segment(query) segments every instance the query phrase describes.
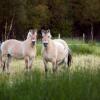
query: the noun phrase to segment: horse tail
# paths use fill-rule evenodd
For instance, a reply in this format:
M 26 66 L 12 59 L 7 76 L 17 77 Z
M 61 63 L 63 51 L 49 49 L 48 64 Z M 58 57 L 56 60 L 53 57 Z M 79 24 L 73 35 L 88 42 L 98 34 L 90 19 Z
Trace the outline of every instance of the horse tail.
M 69 68 L 71 66 L 72 58 L 72 54 L 70 48 L 68 51 L 68 62 L 67 63 Z

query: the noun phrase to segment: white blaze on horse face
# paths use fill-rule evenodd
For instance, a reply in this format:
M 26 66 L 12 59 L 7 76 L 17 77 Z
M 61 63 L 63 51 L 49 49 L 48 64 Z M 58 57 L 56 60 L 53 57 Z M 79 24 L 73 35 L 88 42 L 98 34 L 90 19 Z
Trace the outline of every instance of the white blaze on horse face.
M 37 30 L 33 30 L 31 34 L 32 34 L 31 38 L 33 46 L 36 42 L 37 38 Z
M 42 32 L 42 42 L 44 43 L 48 43 L 48 42 L 51 37 L 50 30 L 44 30 L 40 31 Z
M 29 32 L 27 38 L 30 38 L 33 44 L 34 43 L 35 43 L 37 39 L 37 30 L 29 30 Z
M 32 42 L 35 42 L 37 39 L 37 32 L 35 32 L 33 33 L 31 39 L 32 37 Z
M 43 36 L 42 41 L 44 43 L 48 43 L 49 39 L 47 35 L 48 34 L 43 34 L 45 35 L 41 35 Z

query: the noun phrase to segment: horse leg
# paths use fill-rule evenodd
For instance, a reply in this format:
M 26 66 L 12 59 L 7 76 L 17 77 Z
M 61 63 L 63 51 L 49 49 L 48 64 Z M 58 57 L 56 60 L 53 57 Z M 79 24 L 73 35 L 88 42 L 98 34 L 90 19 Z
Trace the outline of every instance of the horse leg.
M 45 69 L 45 73 L 49 72 L 48 71 L 47 66 L 47 62 L 44 58 L 43 61 Z
M 31 58 L 30 57 L 28 66 L 31 71 L 32 68 L 33 58 Z
M 54 74 L 57 70 L 57 64 L 55 59 L 52 63 L 53 69 L 52 68 L 53 72 Z
M 4 73 L 6 66 L 5 67 L 6 63 L 5 61 L 4 61 L 2 63 L 3 71 Z
M 4 72 L 6 68 L 6 58 L 7 60 L 6 56 L 2 56 L 2 71 Z
M 9 68 L 11 61 L 11 57 L 8 53 L 7 57 L 8 55 L 7 59 L 6 64 L 7 62 L 6 66 L 7 64 L 7 73 L 10 73 Z
M 28 66 L 29 58 L 27 57 L 25 57 L 25 62 L 26 70 L 28 70 Z

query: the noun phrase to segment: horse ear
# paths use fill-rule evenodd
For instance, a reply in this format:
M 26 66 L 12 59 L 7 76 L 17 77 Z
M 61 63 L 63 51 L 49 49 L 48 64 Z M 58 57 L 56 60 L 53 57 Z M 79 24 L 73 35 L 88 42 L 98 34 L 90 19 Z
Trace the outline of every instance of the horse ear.
M 52 38 L 52 35 L 50 33 L 50 38 Z
M 42 36 L 46 35 L 45 34 L 45 30 L 42 29 L 41 32 Z
M 27 36 L 27 38 L 28 38 L 32 36 L 30 29 Z
M 49 38 L 52 38 L 52 36 L 50 32 L 48 34 Z

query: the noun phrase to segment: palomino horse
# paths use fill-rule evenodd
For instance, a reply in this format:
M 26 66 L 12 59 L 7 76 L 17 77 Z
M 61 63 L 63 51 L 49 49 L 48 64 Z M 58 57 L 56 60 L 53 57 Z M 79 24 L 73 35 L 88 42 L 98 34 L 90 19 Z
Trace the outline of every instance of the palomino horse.
M 31 69 L 33 60 L 35 58 L 36 52 L 36 46 L 37 34 L 37 30 L 35 29 L 33 30 L 29 30 L 27 37 L 27 39 L 23 41 L 19 41 L 15 39 L 11 39 L 7 40 L 1 44 L 1 50 L 2 64 L 3 70 L 4 72 L 5 68 L 9 71 L 9 65 L 11 61 L 12 56 L 14 58 L 21 59 L 25 59 L 25 63 L 27 71 L 29 69 Z
M 47 72 L 47 63 L 50 62 L 51 62 L 53 67 L 52 68 L 54 73 L 57 69 L 58 65 L 64 62 L 65 66 L 66 67 L 67 67 L 67 63 L 69 67 L 71 63 L 71 58 L 72 58 L 70 50 L 67 44 L 64 40 L 60 39 L 56 39 L 52 40 L 51 37 L 50 30 L 43 30 L 41 31 L 42 35 L 42 42 L 44 46 L 43 47 L 42 53 L 43 57 L 44 66 L 45 68 L 45 72 Z

